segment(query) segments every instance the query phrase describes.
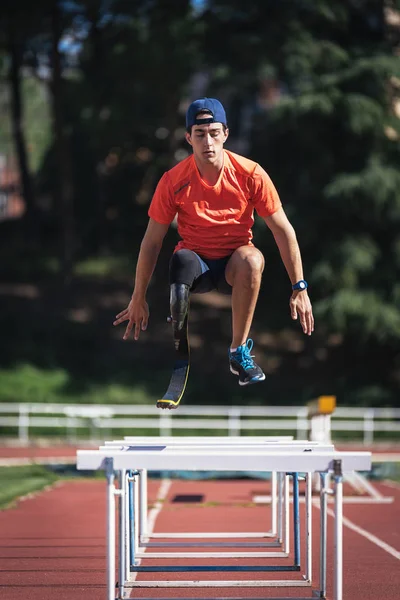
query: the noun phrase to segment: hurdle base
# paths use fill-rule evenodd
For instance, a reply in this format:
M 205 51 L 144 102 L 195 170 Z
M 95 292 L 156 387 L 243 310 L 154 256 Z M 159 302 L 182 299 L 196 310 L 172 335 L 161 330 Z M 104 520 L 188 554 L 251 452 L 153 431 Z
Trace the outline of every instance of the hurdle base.
M 175 532 L 168 532 L 158 533 L 154 532 L 141 537 L 141 541 L 148 541 L 152 538 L 176 538 L 180 539 L 191 538 L 195 539 L 200 538 L 208 539 L 209 538 L 226 538 L 230 539 L 235 538 L 276 538 L 277 534 L 271 531 L 269 532 L 183 532 L 179 533 Z
M 139 566 L 133 565 L 129 568 L 131 573 L 144 572 L 151 572 L 164 573 L 171 572 L 175 573 L 198 572 L 300 572 L 300 565 L 290 565 L 286 566 L 282 565 L 252 566 L 237 566 L 232 565 L 224 566 L 200 566 L 196 565 L 190 566 Z
M 296 580 L 292 581 L 286 580 L 249 580 L 245 581 L 241 580 L 229 580 L 223 581 L 219 580 L 201 581 L 196 580 L 192 581 L 173 580 L 171 581 L 142 581 L 126 582 L 124 587 L 129 589 L 137 587 L 148 588 L 171 588 L 214 587 L 222 588 L 235 587 L 253 587 L 257 588 L 264 587 L 310 587 L 312 582 L 305 580 Z
M 139 548 L 217 548 L 280 548 L 282 544 L 281 540 L 276 539 L 276 541 L 266 542 L 261 541 L 259 542 L 182 542 L 184 541 L 176 542 L 172 541 L 166 542 L 147 542 L 139 541 Z
M 261 552 L 240 551 L 230 552 L 212 552 L 208 551 L 198 552 L 139 552 L 135 552 L 135 557 L 139 559 L 145 558 L 148 559 L 166 559 L 179 558 L 183 559 L 192 558 L 289 558 L 289 553 L 282 551 L 273 551 L 268 550 Z
M 303 596 L 299 597 L 285 597 L 279 596 L 281 597 L 272 597 L 268 596 L 268 600 L 309 600 Z M 232 598 L 224 596 L 224 600 L 260 600 L 260 597 L 252 597 L 248 596 L 244 597 L 240 597 L 236 596 Z M 162 598 L 162 597 L 155 599 L 153 595 L 153 597 L 141 597 L 141 600 L 171 600 L 171 598 Z M 183 597 L 179 600 L 204 600 L 204 597 Z M 221 600 L 221 597 L 209 596 L 208 595 L 207 600 Z M 117 598 L 114 600 L 122 600 Z

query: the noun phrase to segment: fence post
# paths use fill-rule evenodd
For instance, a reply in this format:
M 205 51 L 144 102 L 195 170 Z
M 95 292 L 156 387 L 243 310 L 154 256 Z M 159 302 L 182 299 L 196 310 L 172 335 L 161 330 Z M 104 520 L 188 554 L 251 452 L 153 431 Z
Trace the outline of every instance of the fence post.
M 166 415 L 164 411 L 160 414 L 159 421 L 159 426 L 160 436 L 164 436 L 167 437 L 171 436 L 171 415 L 167 414 Z
M 18 430 L 19 432 L 19 440 L 21 444 L 27 445 L 29 441 L 29 404 L 20 403 L 19 406 Z
M 331 417 L 336 407 L 336 396 L 321 396 L 308 404 L 308 414 L 310 425 L 310 440 L 320 442 L 327 444 L 331 443 Z
M 241 412 L 240 408 L 236 407 L 232 407 L 229 411 L 228 416 L 229 414 L 228 421 L 229 436 L 240 436 L 241 424 L 240 422 Z
M 363 443 L 367 446 L 373 443 L 374 433 L 374 420 L 375 412 L 373 408 L 371 408 L 365 411 L 364 418 L 364 436 Z
M 336 408 L 336 396 L 321 396 L 308 404 L 309 432 L 310 441 L 314 441 L 327 444 L 331 444 L 331 416 Z M 321 480 L 318 474 L 314 473 L 312 480 L 312 490 L 320 492 L 321 490 Z M 329 482 L 329 475 L 326 473 L 326 481 Z
M 305 407 L 303 407 L 298 410 L 297 414 L 296 431 L 296 439 L 300 440 L 308 437 L 308 433 L 308 419 L 307 421 L 308 409 Z

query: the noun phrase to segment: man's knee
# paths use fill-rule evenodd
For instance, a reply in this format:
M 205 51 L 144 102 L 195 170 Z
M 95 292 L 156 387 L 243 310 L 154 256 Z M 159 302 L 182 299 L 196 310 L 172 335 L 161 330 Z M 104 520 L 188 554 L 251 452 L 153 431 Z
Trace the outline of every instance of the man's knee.
M 261 277 L 265 264 L 264 256 L 258 249 L 252 246 L 245 246 L 236 250 L 227 266 L 226 275 L 228 282 L 232 284 L 237 277 L 244 278 L 251 280 L 257 280 Z
M 254 247 L 244 255 L 243 258 L 244 267 L 253 273 L 262 273 L 264 269 L 265 262 L 264 257 L 258 249 Z
M 201 268 L 198 257 L 192 250 L 183 249 L 175 252 L 172 256 L 170 262 L 170 283 L 173 284 L 177 283 L 181 284 L 185 284 L 191 287 L 194 281 L 201 273 Z

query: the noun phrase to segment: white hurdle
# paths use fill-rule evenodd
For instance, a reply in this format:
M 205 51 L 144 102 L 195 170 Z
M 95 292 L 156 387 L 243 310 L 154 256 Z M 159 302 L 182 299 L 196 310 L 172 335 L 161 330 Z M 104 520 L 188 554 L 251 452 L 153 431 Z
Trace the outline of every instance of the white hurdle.
M 197 441 L 190 443 L 182 439 L 160 443 L 141 441 L 127 443 L 123 440 L 110 442 L 100 447 L 100 451 L 107 451 L 110 447 L 124 451 L 136 451 L 140 449 L 159 451 L 169 448 L 181 451 L 206 449 L 232 449 L 246 451 L 264 447 L 272 451 L 285 452 L 295 448 L 300 451 L 307 452 L 318 447 L 320 452 L 333 452 L 333 445 L 323 445 L 316 442 L 294 441 L 278 444 L 265 439 L 261 441 L 242 444 L 241 440 L 228 442 L 222 441 L 217 444 L 211 440 L 203 440 L 200 445 Z M 194 557 L 234 558 L 247 557 L 265 557 L 265 548 L 276 548 L 280 546 L 282 539 L 282 532 L 276 533 L 277 515 L 277 495 L 276 484 L 277 476 L 276 472 L 272 471 L 272 501 L 271 506 L 273 531 L 277 539 L 273 542 L 243 543 L 237 542 L 226 543 L 218 542 L 211 544 L 196 542 L 196 547 L 212 546 L 257 547 L 264 549 L 264 552 L 216 552 L 204 551 L 190 554 Z M 146 535 L 141 535 L 143 516 L 147 511 L 147 494 L 143 495 L 144 484 L 142 480 L 145 472 L 138 472 L 139 501 L 134 503 L 134 514 L 138 515 L 138 525 L 134 542 L 133 554 L 138 558 L 144 558 L 144 553 L 140 548 L 154 547 L 179 546 L 189 547 L 193 544 L 178 542 L 168 542 L 160 543 L 147 541 L 155 535 L 149 534 L 146 526 Z M 285 534 L 283 550 L 268 551 L 268 556 L 272 558 L 285 557 L 289 556 L 289 520 L 285 517 Z M 157 536 L 165 538 L 204 538 L 207 534 L 198 532 L 194 533 L 185 532 L 184 534 L 174 533 L 164 533 Z M 146 554 L 146 558 L 185 558 L 186 554 L 182 552 L 168 552 L 159 553 Z M 286 494 L 282 500 L 280 496 L 279 527 L 283 521 L 282 513 L 288 514 L 289 506 Z M 299 524 L 298 515 L 298 491 L 293 503 L 294 523 Z M 232 532 L 228 535 L 232 538 L 254 536 L 253 532 Z M 306 493 L 307 509 L 311 511 L 311 494 Z M 295 547 L 299 536 L 299 525 L 294 530 Z M 212 533 L 213 538 L 224 538 L 224 532 Z M 311 527 L 311 518 L 306 523 L 307 527 Z M 310 537 L 306 529 L 306 540 Z M 268 535 L 260 533 L 260 538 Z M 289 486 L 285 480 L 285 486 Z
M 115 520 L 115 497 L 121 494 L 123 511 L 121 522 L 125 525 L 128 521 L 126 512 L 127 478 L 121 477 L 122 489 L 116 489 L 114 482 L 114 472 L 122 473 L 130 471 L 208 471 L 211 464 L 214 471 L 232 471 L 290 473 L 333 473 L 333 490 L 321 489 L 320 500 L 330 493 L 335 494 L 334 600 L 343 600 L 342 593 L 342 495 L 343 473 L 356 470 L 368 471 L 371 467 L 371 454 L 367 452 L 338 452 L 333 449 L 322 451 L 318 446 L 310 446 L 306 452 L 294 447 L 286 449 L 272 448 L 265 444 L 246 448 L 208 447 L 179 448 L 166 446 L 156 450 L 137 445 L 127 450 L 120 450 L 112 446 L 97 450 L 77 450 L 77 467 L 81 470 L 105 469 L 107 480 L 107 600 L 115 600 L 116 535 Z M 267 572 L 299 571 L 300 567 L 265 565 L 258 567 L 231 566 L 219 567 L 213 565 L 208 567 L 184 566 L 169 567 L 161 566 L 132 566 L 128 568 L 129 538 L 124 528 L 120 533 L 120 557 L 119 574 L 129 576 L 121 578 L 118 585 L 118 598 L 124 598 L 125 588 L 137 587 L 298 587 L 310 585 L 309 571 L 310 553 L 306 554 L 306 575 L 300 580 L 243 580 L 185 581 L 179 580 L 129 581 L 130 572 L 224 572 L 262 571 Z M 326 559 L 327 531 L 321 531 L 320 561 Z
M 283 488 L 280 481 L 279 485 L 280 495 L 277 489 L 278 485 L 276 472 L 271 472 L 271 527 L 269 531 L 260 532 L 222 533 L 199 532 L 194 533 L 186 532 L 181 534 L 173 533 L 149 533 L 147 523 L 148 504 L 147 499 L 147 475 L 146 471 L 141 471 L 139 479 L 139 541 L 145 543 L 151 538 L 227 538 L 239 537 L 254 538 L 274 538 L 280 543 L 282 539 L 282 519 L 283 503 L 282 498 Z M 171 447 L 196 446 L 208 447 L 218 445 L 218 447 L 253 446 L 258 444 L 275 445 L 279 443 L 303 449 L 318 444 L 318 442 L 313 442 L 293 440 L 293 436 L 248 436 L 244 437 L 236 436 L 226 436 L 205 438 L 196 436 L 192 437 L 173 437 L 169 436 L 155 437 L 136 437 L 128 436 L 123 439 L 105 442 L 106 447 L 125 447 L 131 445 L 156 445 L 165 444 Z M 285 552 L 289 553 L 288 536 Z M 271 546 L 276 546 L 276 542 L 272 542 Z M 333 449 L 332 444 L 329 449 Z
M 233 446 L 239 443 L 243 445 L 249 445 L 266 442 L 271 443 L 290 442 L 297 443 L 291 436 L 185 436 L 126 436 L 122 440 L 106 441 L 105 445 L 114 446 L 134 443 L 155 444 L 164 443 L 178 446 L 190 444 L 198 444 L 202 445 L 219 444 Z M 147 471 L 141 471 L 139 481 L 140 510 L 139 517 L 139 540 L 146 543 L 150 538 L 166 538 L 170 539 L 177 538 L 216 538 L 217 534 L 208 532 L 198 533 L 188 533 L 177 534 L 173 532 L 167 533 L 149 533 L 147 525 Z M 256 533 L 252 532 L 235 534 L 231 533 L 221 533 L 218 537 L 230 539 L 234 537 L 259 538 L 277 538 L 280 542 L 282 538 L 282 499 L 277 492 L 277 485 L 281 485 L 277 480 L 277 474 L 272 471 L 271 518 L 271 527 L 269 531 Z

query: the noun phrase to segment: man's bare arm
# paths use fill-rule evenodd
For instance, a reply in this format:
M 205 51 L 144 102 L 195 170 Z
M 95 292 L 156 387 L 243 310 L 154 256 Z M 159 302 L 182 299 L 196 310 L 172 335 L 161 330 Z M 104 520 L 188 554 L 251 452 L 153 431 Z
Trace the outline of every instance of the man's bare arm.
M 266 223 L 273 235 L 292 285 L 301 280 L 304 279 L 301 255 L 295 231 L 282 207 L 271 216 L 264 218 Z M 307 289 L 303 291 L 293 291 L 290 302 L 291 317 L 296 320 L 298 315 L 304 332 L 310 336 L 314 328 L 314 319 L 310 300 L 308 296 Z
M 264 219 L 267 225 L 271 231 L 274 237 L 280 253 L 283 262 L 292 284 L 292 285 L 303 278 L 303 269 L 300 251 L 295 231 L 282 207 L 272 215 Z
M 129 321 L 124 334 L 123 339 L 128 339 L 134 325 L 134 340 L 139 339 L 140 330 L 146 330 L 149 316 L 149 309 L 146 300 L 146 293 L 157 262 L 164 238 L 169 227 L 169 224 L 161 224 L 150 218 L 146 231 L 141 244 L 137 263 L 134 288 L 131 300 L 127 308 L 117 315 L 113 324 L 117 325 L 128 320 Z
M 169 224 L 161 224 L 150 218 L 145 234 L 141 243 L 136 269 L 135 282 L 133 294 L 140 298 L 145 298 L 148 286 L 155 268 L 164 238 L 169 228 Z

